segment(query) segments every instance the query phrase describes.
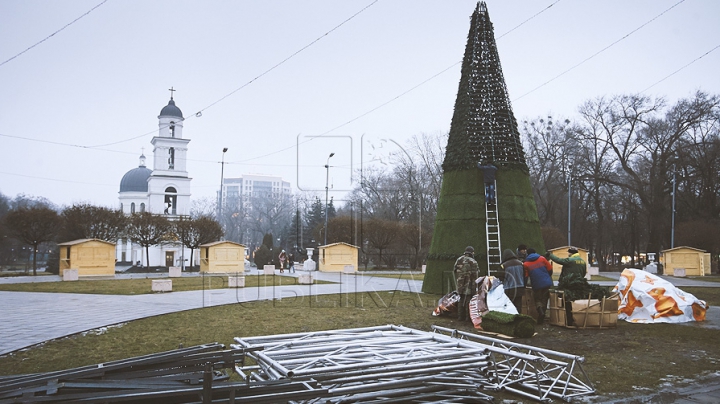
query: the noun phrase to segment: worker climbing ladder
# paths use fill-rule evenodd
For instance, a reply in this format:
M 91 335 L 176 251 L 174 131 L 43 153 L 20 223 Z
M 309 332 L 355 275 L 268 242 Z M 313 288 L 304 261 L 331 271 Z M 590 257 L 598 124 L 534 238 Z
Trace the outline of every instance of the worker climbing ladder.
M 497 276 L 501 268 L 501 260 L 500 227 L 498 213 L 497 200 L 495 192 L 496 188 L 496 182 L 493 178 L 492 188 L 493 186 L 492 198 L 486 198 L 486 225 L 487 261 L 488 275 Z M 486 189 L 486 196 L 489 194 Z M 486 183 L 486 188 L 490 185 Z

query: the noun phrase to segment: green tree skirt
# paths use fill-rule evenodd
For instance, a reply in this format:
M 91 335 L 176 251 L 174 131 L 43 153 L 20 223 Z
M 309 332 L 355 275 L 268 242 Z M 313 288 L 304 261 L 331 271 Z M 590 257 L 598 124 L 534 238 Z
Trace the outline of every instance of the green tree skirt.
M 517 315 L 494 311 L 490 311 L 482 317 L 482 321 L 481 326 L 484 331 L 492 332 L 514 337 L 523 338 L 527 338 L 532 337 L 535 333 L 535 321 L 532 317 L 522 314 Z

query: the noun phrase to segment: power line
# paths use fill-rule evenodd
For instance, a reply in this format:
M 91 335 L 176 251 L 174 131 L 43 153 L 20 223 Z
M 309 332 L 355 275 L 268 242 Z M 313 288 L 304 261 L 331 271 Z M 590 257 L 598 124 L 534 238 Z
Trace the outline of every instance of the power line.
M 497 38 L 498 40 L 512 32 L 526 23 L 535 18 L 549 9 L 560 1 L 561 0 L 556 0 L 556 1 L 546 7 L 532 16 L 527 19 L 508 31 L 501 35 Z
M 693 64 L 697 61 L 711 53 L 717 49 L 720 48 L 719 44 L 712 49 L 683 66 L 667 76 L 656 82 L 650 86 L 640 92 L 640 93 L 644 93 L 645 92 L 651 88 L 664 81 L 684 69 Z
M 514 99 L 513 102 L 519 100 L 552 82 L 583 64 L 608 49 L 620 42 L 652 22 L 685 1 L 686 0 L 681 0 L 656 16 L 617 40 L 571 67 L 547 81 L 524 94 Z
M 328 134 L 349 124 L 366 116 L 404 96 L 453 68 L 463 62 L 460 60 L 447 67 L 398 95 L 383 103 L 333 128 L 326 131 L 319 135 L 314 136 L 303 142 L 298 143 L 297 145 L 288 147 L 260 156 L 254 157 L 237 162 L 239 163 L 251 161 L 257 159 L 266 157 L 293 149 L 295 146 L 309 142 L 318 137 L 321 137 Z M 507 35 L 517 29 L 546 11 L 562 0 L 557 0 L 552 3 L 543 9 L 511 29 L 497 38 L 499 39 Z
M 221 102 L 231 96 L 277 68 L 324 38 L 372 6 L 380 0 L 375 0 L 348 18 L 325 33 L 311 42 L 257 76 L 246 83 L 227 94 L 216 101 L 201 109 L 194 116 L 201 116 L 202 112 Z
M 326 37 L 330 34 L 338 29 L 372 6 L 380 0 L 375 0 L 331 29 L 290 55 L 239 87 L 203 108 L 197 111 L 195 114 L 183 119 L 184 120 L 194 116 L 197 117 L 201 117 L 203 112 L 228 98 L 266 75 L 277 68 Z M 110 143 L 103 144 L 89 147 L 103 147 L 122 143 L 140 138 L 155 132 L 153 131 L 138 136 Z
M 229 162 L 226 164 L 240 164 L 267 157 L 293 149 L 298 145 L 312 141 L 316 137 L 323 136 L 343 127 L 366 116 L 404 96 L 448 71 L 462 62 L 462 60 L 456 62 L 398 95 L 367 111 L 349 120 L 344 123 L 326 131 L 303 142 L 267 154 L 246 159 L 234 162 Z M 204 108 L 198 111 L 194 116 L 202 115 L 202 112 L 224 100 L 270 72 L 319 41 L 369 8 L 380 0 L 375 0 L 336 26 L 256 77 Z M 100 148 L 114 145 L 138 139 L 154 133 L 158 130 L 154 130 L 134 137 L 114 142 L 90 146 L 34 139 L 24 137 L 0 134 L 2 136 L 38 142 L 79 148 L 105 150 Z M 509 34 L 546 11 L 562 0 L 557 0 L 498 37 L 499 39 Z M 215 161 L 201 160 L 188 160 L 186 161 L 211 162 Z M 106 0 L 94 8 L 98 7 L 107 1 Z
M 92 8 L 91 9 L 64 26 L 33 45 L 32 45 L 24 50 L 1 63 L 0 62 L 0 67 L 25 53 L 44 42 L 65 29 L 90 13 L 101 6 L 109 0 L 104 0 Z
M 416 85 L 400 94 L 381 104 L 354 118 L 317 136 L 323 136 L 355 121 L 387 105 L 404 96 L 453 68 L 463 62 L 460 60 L 447 67 Z M 546 11 L 562 0 L 557 0 L 543 9 L 511 29 L 497 38 L 499 39 L 509 34 Z
M 57 182 L 69 183 L 85 185 L 104 186 L 111 186 L 115 187 L 118 184 L 109 184 L 93 183 L 78 181 L 66 180 L 54 178 L 41 177 L 37 176 L 33 176 L 21 174 L 5 172 L 0 172 L 2 174 L 20 177 L 33 179 L 37 179 L 50 181 Z

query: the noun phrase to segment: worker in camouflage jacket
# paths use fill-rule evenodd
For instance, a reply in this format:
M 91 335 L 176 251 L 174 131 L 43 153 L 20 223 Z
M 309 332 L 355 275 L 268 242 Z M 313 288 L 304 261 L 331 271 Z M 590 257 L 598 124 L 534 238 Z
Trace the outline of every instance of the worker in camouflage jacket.
M 460 300 L 458 303 L 458 321 L 470 321 L 469 310 L 469 302 L 476 292 L 476 280 L 478 276 L 479 267 L 477 262 L 474 258 L 474 249 L 471 245 L 465 248 L 465 253 L 456 260 L 454 268 L 454 272 L 457 288 L 457 292 L 460 296 Z
M 552 260 L 554 262 L 563 265 L 559 279 L 559 283 L 562 283 L 564 278 L 573 273 L 585 278 L 587 271 L 587 263 L 580 257 L 579 252 L 575 247 L 570 247 L 568 250 L 568 258 L 560 258 L 548 252 L 545 258 Z

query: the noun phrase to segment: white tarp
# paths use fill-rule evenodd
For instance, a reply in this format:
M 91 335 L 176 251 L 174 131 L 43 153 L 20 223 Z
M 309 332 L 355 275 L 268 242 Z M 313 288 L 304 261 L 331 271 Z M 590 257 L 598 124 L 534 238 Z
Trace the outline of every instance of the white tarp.
M 489 276 L 479 278 L 475 281 L 478 283 L 478 294 L 474 295 L 469 304 L 470 312 L 470 316 L 475 328 L 481 329 L 482 316 L 490 311 L 496 311 L 511 314 L 519 314 L 512 302 L 505 293 L 502 283 L 495 277 Z
M 618 318 L 629 322 L 642 323 L 676 323 L 705 320 L 705 314 L 708 307 L 705 301 L 700 300 L 691 294 L 678 289 L 671 283 L 657 276 L 645 271 L 637 269 L 625 269 L 622 273 L 619 281 L 613 290 L 620 293 L 620 304 L 618 312 Z

